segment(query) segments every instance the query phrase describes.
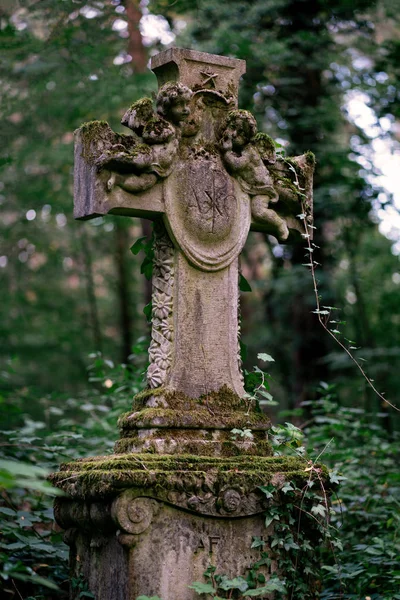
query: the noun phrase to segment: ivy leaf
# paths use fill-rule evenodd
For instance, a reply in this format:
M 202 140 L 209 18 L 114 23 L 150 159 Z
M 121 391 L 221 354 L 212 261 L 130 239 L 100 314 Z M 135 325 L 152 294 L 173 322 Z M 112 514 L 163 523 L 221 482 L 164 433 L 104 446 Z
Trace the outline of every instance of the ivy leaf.
M 210 594 L 214 595 L 216 594 L 216 590 L 215 589 L 211 584 L 199 582 L 195 582 L 189 586 L 188 585 L 189 589 L 193 589 L 194 590 L 199 594 Z
M 147 237 L 145 236 L 140 238 L 131 246 L 131 248 L 130 249 L 133 254 L 136 255 L 143 249 L 147 241 Z
M 148 322 L 152 321 L 151 320 L 152 312 L 152 303 L 151 301 L 146 305 L 144 306 L 143 311 L 144 315 L 145 315 Z
M 311 513 L 312 513 L 315 515 L 321 515 L 319 516 L 325 517 L 326 512 L 326 508 L 323 504 L 319 504 L 317 505 L 312 507 L 311 509 Z
M 294 491 L 294 489 L 291 483 L 292 482 L 286 482 L 282 488 L 281 487 L 281 491 L 285 494 L 286 494 L 290 491 Z
M 153 272 L 153 263 L 152 259 L 146 256 L 141 266 L 141 272 L 145 277 L 147 280 L 151 280 Z
M 269 499 L 273 498 L 273 492 L 275 488 L 271 485 L 267 485 L 269 486 L 259 486 L 259 488 L 265 495 L 267 499 Z
M 248 588 L 248 584 L 246 580 L 242 577 L 237 577 L 231 580 L 227 579 L 225 579 L 220 582 L 218 587 L 224 590 L 237 589 L 242 592 L 246 591 Z
M 254 537 L 251 546 L 252 550 L 254 548 L 262 547 L 264 546 L 266 542 L 259 537 Z
M 257 356 L 258 359 L 264 362 L 275 362 L 275 359 L 270 356 L 269 354 L 263 353 L 259 353 Z
M 252 289 L 249 283 L 244 276 L 240 273 L 239 280 L 239 290 L 243 292 L 250 292 L 253 290 Z
M 270 580 L 265 586 L 247 591 L 243 593 L 243 597 L 252 597 L 261 596 L 274 591 L 285 593 L 286 589 L 284 583 L 278 580 Z

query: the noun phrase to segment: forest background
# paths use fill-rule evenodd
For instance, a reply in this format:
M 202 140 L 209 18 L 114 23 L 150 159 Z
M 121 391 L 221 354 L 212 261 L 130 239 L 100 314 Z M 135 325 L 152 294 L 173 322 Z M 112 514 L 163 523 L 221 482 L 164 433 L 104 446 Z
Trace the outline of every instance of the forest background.
M 2 580 L 7 597 L 63 597 L 66 551 L 59 534 L 51 528 L 51 504 L 40 476 L 66 458 L 110 451 L 116 436 L 116 416 L 128 408 L 133 394 L 141 389 L 149 330 L 142 308 L 150 301 L 151 283 L 140 273 L 143 257 L 131 254 L 130 247 L 141 236 L 151 237 L 151 226 L 144 221 L 110 217 L 75 223 L 72 217 L 73 131 L 87 120 L 104 119 L 118 132 L 123 111 L 136 99 L 156 92 L 156 77 L 148 70 L 148 58 L 171 44 L 247 60 L 247 72 L 241 84 L 239 106 L 254 112 L 261 130 L 273 136 L 287 156 L 313 150 L 317 159 L 314 190 L 316 275 L 323 305 L 335 307 L 329 326 L 352 351 L 376 386 L 394 404 L 399 404 L 400 338 L 399 204 L 376 166 L 400 157 L 400 7 L 398 2 L 358 0 L 232 0 L 224 5 L 213 0 L 142 1 L 4 0 L 0 1 L 0 134 L 0 292 L 0 427 L 3 432 L 0 469 L 3 501 Z M 254 291 L 242 293 L 242 339 L 246 346 L 245 367 L 250 370 L 261 351 L 272 355 L 270 390 L 278 406 L 271 408 L 276 422 L 295 421 L 300 429 L 294 434 L 285 425 L 280 429 L 282 445 L 302 446 L 300 431 L 307 433 L 307 449 L 315 458 L 322 450 L 327 463 L 345 476 L 332 518 L 342 537 L 341 563 L 331 554 L 325 558 L 322 598 L 400 598 L 399 532 L 398 413 L 376 395 L 350 359 L 322 328 L 315 313 L 315 297 L 303 242 L 281 245 L 272 237 L 252 232 L 242 255 L 242 272 Z M 353 117 L 356 106 L 361 107 L 364 120 Z

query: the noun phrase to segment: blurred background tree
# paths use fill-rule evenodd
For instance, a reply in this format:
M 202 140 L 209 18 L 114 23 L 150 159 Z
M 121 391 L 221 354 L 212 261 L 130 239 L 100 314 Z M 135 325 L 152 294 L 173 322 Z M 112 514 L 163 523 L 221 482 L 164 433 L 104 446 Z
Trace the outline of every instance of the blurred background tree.
M 117 361 L 128 362 L 133 339 L 148 332 L 141 311 L 151 292 L 139 272 L 138 259 L 129 253 L 129 246 L 142 234 L 150 235 L 149 226 L 133 220 L 129 225 L 114 217 L 76 224 L 72 218 L 73 131 L 84 121 L 105 118 L 116 131 L 124 110 L 136 99 L 156 90 L 155 76 L 146 68 L 149 56 L 171 44 L 246 59 L 248 68 L 241 87 L 240 107 L 254 111 L 261 130 L 273 135 L 289 155 L 311 150 L 318 156 L 315 178 L 315 258 L 321 265 L 317 273 L 324 304 L 341 308 L 338 319 L 348 323 L 340 328 L 348 339 L 354 339 L 379 389 L 395 402 L 400 358 L 398 296 L 400 281 L 399 251 L 387 220 L 399 213 L 378 172 L 376 156 L 379 141 L 385 157 L 398 150 L 399 93 L 397 89 L 400 30 L 393 4 L 364 0 L 327 2 L 323 0 L 233 0 L 226 4 L 208 0 L 83 2 L 79 1 L 24 0 L 0 3 L 1 140 L 0 157 L 1 230 L 0 269 L 2 300 L 0 309 L 2 401 L 34 410 L 42 395 L 53 391 L 73 393 L 85 387 L 87 353 L 97 350 Z M 274 238 L 253 233 L 244 252 L 243 271 L 255 291 L 243 297 L 244 340 L 248 347 L 247 366 L 254 364 L 256 353 L 264 349 L 275 357 L 273 388 L 281 409 L 297 407 L 312 396 L 320 379 L 338 382 L 340 402 L 379 411 L 385 409 L 318 324 L 314 311 L 312 283 L 305 267 L 304 243 L 280 245 Z M 369 130 L 351 114 L 357 101 L 369 117 Z

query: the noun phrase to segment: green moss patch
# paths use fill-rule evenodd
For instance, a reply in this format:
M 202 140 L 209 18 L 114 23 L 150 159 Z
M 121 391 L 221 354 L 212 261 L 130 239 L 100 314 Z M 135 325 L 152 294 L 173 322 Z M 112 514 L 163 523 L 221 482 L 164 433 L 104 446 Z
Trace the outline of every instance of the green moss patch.
M 75 133 L 79 133 L 82 144 L 82 156 L 87 163 L 92 164 L 97 156 L 97 143 L 102 142 L 111 145 L 115 139 L 115 134 L 112 130 L 107 122 L 105 121 L 94 120 L 83 124 Z
M 247 494 L 270 482 L 280 488 L 286 481 L 295 481 L 300 487 L 309 479 L 308 462 L 304 459 L 292 457 L 265 457 L 253 456 L 225 458 L 209 457 L 209 458 L 186 455 L 175 456 L 171 455 L 131 454 L 133 455 L 115 455 L 84 459 L 63 465 L 58 473 L 53 473 L 49 478 L 52 483 L 72 497 L 81 499 L 100 498 L 115 495 L 119 490 L 129 488 L 141 488 L 159 493 L 163 490 L 176 490 L 188 488 L 194 485 L 201 485 L 202 481 L 217 492 L 226 486 L 240 486 Z M 324 467 L 320 467 L 319 477 L 325 477 L 327 473 Z
M 169 408 L 177 410 L 189 411 L 196 410 L 200 407 L 205 407 L 210 413 L 221 413 L 226 414 L 235 411 L 247 411 L 247 404 L 245 400 L 240 398 L 235 392 L 226 385 L 224 385 L 217 391 L 209 392 L 197 398 L 192 398 L 181 392 L 168 390 L 162 387 L 154 389 L 147 389 L 136 395 L 133 399 L 133 408 L 137 410 L 142 407 L 146 407 L 146 401 L 152 397 L 163 396 Z

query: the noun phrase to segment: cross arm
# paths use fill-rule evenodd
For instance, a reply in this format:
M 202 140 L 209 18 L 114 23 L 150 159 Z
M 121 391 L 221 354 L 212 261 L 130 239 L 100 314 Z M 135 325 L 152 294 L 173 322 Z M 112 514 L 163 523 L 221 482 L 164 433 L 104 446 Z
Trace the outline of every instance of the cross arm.
M 308 225 L 312 225 L 313 221 L 313 177 L 315 165 L 315 158 L 313 152 L 308 152 L 300 156 L 276 159 L 275 163 L 268 165 L 268 170 L 271 176 L 274 188 L 277 193 L 277 200 L 270 205 L 286 222 L 290 235 L 289 239 L 305 232 L 304 221 L 298 215 L 305 213 Z M 251 230 L 275 234 L 274 230 L 269 223 L 256 218 L 252 217 Z
M 82 220 L 90 219 L 108 214 L 112 214 L 155 219 L 164 213 L 164 204 L 162 190 L 162 183 L 149 173 L 125 175 L 127 186 L 134 187 L 135 193 L 130 192 L 119 185 L 115 185 L 115 173 L 105 167 L 99 167 L 96 160 L 106 148 L 110 147 L 118 141 L 118 137 L 105 122 L 94 121 L 83 126 L 75 132 L 74 201 L 74 218 Z

